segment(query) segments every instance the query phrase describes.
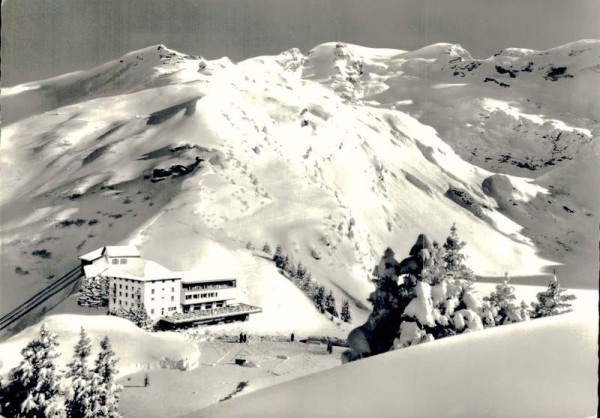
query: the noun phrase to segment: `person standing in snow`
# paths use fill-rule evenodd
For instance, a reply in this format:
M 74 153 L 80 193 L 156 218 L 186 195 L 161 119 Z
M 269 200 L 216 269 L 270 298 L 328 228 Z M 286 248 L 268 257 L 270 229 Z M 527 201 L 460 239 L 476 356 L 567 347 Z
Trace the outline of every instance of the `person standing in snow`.
M 244 341 L 244 334 L 242 333 L 240 333 L 239 338 L 239 343 L 243 343 Z
M 149 385 L 149 378 L 147 373 L 144 378 L 144 387 L 150 386 Z
M 295 337 L 293 331 L 291 334 L 290 341 L 293 342 L 294 342 Z

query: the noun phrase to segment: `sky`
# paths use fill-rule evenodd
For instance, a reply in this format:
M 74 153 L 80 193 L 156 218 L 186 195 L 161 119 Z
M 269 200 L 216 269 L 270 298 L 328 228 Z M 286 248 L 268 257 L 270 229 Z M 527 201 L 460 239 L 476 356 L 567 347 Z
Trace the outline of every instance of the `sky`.
M 278 0 L 2 0 L 2 86 L 8 86 L 41 79 L 97 65 L 137 49 L 156 44 L 163 44 L 180 52 L 212 59 L 227 56 L 236 61 L 257 55 L 276 54 L 295 46 L 305 53 L 312 47 L 324 42 L 341 41 L 367 46 L 412 50 L 436 42 L 459 43 L 476 58 L 485 58 L 506 47 L 544 49 L 585 38 L 600 38 L 600 0 Z

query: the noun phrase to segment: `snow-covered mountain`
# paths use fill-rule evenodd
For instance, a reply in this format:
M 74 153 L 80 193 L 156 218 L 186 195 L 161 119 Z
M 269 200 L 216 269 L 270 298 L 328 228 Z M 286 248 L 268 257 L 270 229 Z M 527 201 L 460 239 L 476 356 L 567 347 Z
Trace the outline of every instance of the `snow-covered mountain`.
M 207 274 L 236 274 L 249 303 L 273 305 L 270 314 L 285 322 L 286 303 L 306 296 L 292 287 L 284 292 L 275 292 L 269 282 L 276 273 L 271 265 L 247 248 L 279 244 L 337 296 L 362 304 L 372 288 L 368 279 L 376 261 L 388 245 L 404 256 L 419 232 L 442 241 L 455 221 L 475 272 L 484 275 L 533 275 L 552 264 L 567 263 L 570 274 L 560 278 L 571 287 L 596 287 L 598 204 L 598 122 L 600 111 L 597 89 L 600 79 L 600 41 L 582 41 L 541 52 L 509 48 L 486 60 L 475 60 L 459 45 L 437 44 L 412 52 L 330 43 L 317 46 L 306 54 L 293 50 L 234 63 L 225 58 L 213 61 L 176 52 L 159 45 L 136 51 L 93 69 L 3 89 L 0 197 L 2 256 L 0 269 L 3 313 L 77 264 L 77 255 L 106 244 L 131 243 L 138 245 L 143 255 L 175 270 L 197 270 Z M 299 303 L 297 309 L 312 310 L 310 303 Z

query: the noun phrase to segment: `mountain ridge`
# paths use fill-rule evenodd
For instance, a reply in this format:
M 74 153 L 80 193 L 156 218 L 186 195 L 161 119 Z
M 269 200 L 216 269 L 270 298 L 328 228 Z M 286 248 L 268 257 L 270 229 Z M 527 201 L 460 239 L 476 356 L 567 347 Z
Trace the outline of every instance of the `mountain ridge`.
M 461 57 L 464 67 L 474 62 L 467 51 L 454 45 L 436 44 L 423 53 L 359 47 L 338 42 L 319 45 L 305 55 L 293 49 L 275 56 L 257 57 L 234 63 L 226 59 L 212 61 L 181 54 L 158 45 L 133 52 L 94 69 L 1 90 L 9 124 L 3 123 L 1 164 L 6 175 L 2 177 L 2 289 L 5 310 L 58 275 L 76 255 L 102 245 L 131 242 L 140 246 L 145 255 L 174 269 L 227 270 L 241 276 L 258 267 L 246 248 L 282 244 L 287 253 L 308 267 L 318 281 L 332 287 L 336 296 L 364 302 L 372 287 L 368 279 L 375 261 L 387 245 L 403 254 L 421 231 L 441 241 L 455 221 L 469 245 L 467 252 L 477 273 L 485 275 L 533 275 L 554 264 L 564 263 L 575 272 L 581 266 L 588 276 L 567 279 L 567 285 L 598 286 L 591 275 L 596 239 L 591 232 L 598 217 L 591 186 L 570 190 L 585 156 L 598 155 L 593 118 L 568 116 L 574 97 L 540 105 L 549 114 L 528 113 L 527 96 L 484 80 L 483 63 L 473 70 L 478 78 L 455 76 L 451 61 Z M 579 60 L 582 73 L 553 81 L 525 72 L 522 83 L 553 85 L 577 86 L 600 74 L 586 68 L 590 54 L 600 48 L 598 40 L 588 50 L 569 57 L 573 45 L 558 48 L 557 55 Z M 539 153 L 539 141 L 549 130 L 567 145 L 538 164 L 526 159 Z M 481 184 L 497 174 L 509 179 L 506 192 L 486 194 Z M 495 143 L 513 129 L 512 119 L 537 131 Z M 550 175 L 558 167 L 571 172 L 558 193 L 553 188 L 561 180 Z M 190 167 L 199 159 L 204 161 L 186 173 L 173 173 L 172 166 Z M 521 80 L 521 75 L 500 74 L 493 68 L 497 80 Z M 251 302 L 260 298 L 250 285 L 244 296 Z M 42 248 L 53 254 L 48 260 L 31 254 Z M 587 166 L 591 171 L 599 159 L 588 157 Z M 482 158 L 468 158 L 476 147 Z M 482 150 L 500 159 L 487 161 Z M 511 149 L 512 160 L 499 153 Z M 520 167 L 516 162 L 529 161 L 530 167 Z M 482 132 L 472 136 L 474 126 Z M 544 174 L 544 183 L 534 180 Z

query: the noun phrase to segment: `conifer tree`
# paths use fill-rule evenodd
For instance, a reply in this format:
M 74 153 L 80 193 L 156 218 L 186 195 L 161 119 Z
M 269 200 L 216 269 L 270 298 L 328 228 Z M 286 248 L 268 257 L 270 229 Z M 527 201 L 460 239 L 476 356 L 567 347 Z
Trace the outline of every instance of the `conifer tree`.
M 546 290 L 537 294 L 537 302 L 533 302 L 531 305 L 533 309 L 531 313 L 531 318 L 540 318 L 565 313 L 572 311 L 570 301 L 577 299 L 573 294 L 565 294 L 567 289 L 562 288 L 555 274 L 553 279 L 549 284 Z
M 101 350 L 95 363 L 93 382 L 91 387 L 92 397 L 92 416 L 100 418 L 121 418 L 118 409 L 119 395 L 122 389 L 116 382 L 118 372 L 116 365 L 118 361 L 107 336 L 100 342 Z
M 313 299 L 317 308 L 318 308 L 321 313 L 325 313 L 325 289 L 323 286 L 319 286 L 316 290 L 316 292 Z
M 307 272 L 304 276 L 300 284 L 301 288 L 307 295 L 311 296 L 313 291 L 313 288 L 312 277 L 311 273 Z
M 264 246 L 263 247 L 262 251 L 268 254 L 271 254 L 271 250 L 272 251 L 270 246 L 269 246 L 268 242 L 265 242 Z
M 343 302 L 340 315 L 341 320 L 347 323 L 349 323 L 352 321 L 352 317 L 348 300 L 343 299 Z
M 297 271 L 295 261 L 292 255 L 287 260 L 285 268 L 285 271 L 289 274 L 291 278 L 295 278 L 297 274 Z
M 281 267 L 284 271 L 289 272 L 290 261 L 290 257 L 286 254 L 287 255 L 284 255 Z
M 514 291 L 514 287 L 509 285 L 510 279 L 506 273 L 503 283 L 496 286 L 496 291 L 491 293 L 489 296 L 484 297 L 484 301 L 488 302 L 491 307 L 494 308 L 495 314 L 495 325 L 502 325 L 510 323 L 521 322 L 523 319 L 521 315 L 521 307 L 516 304 L 516 297 Z
M 302 263 L 300 262 L 299 262 L 297 267 L 296 268 L 296 276 L 300 281 L 304 279 L 304 277 L 306 274 L 306 270 Z
M 448 274 L 452 275 L 453 277 L 471 280 L 474 278 L 473 273 L 465 264 L 466 258 L 462 251 L 466 245 L 466 242 L 460 240 L 458 234 L 456 225 L 454 223 L 451 228 L 451 232 L 443 246 L 444 250 L 445 250 L 442 258 L 445 264 L 445 268 Z
M 273 260 L 275 263 L 276 267 L 281 268 L 283 267 L 284 258 L 283 255 L 283 251 L 281 245 L 278 245 L 273 256 Z
M 126 318 L 135 323 L 138 327 L 142 329 L 147 330 L 151 329 L 153 321 L 148 314 L 146 308 L 142 302 L 136 309 L 132 305 L 129 310 L 124 312 L 122 316 Z
M 31 418 L 66 417 L 66 413 L 60 385 L 60 375 L 54 362 L 56 358 L 60 355 L 57 351 L 58 344 L 57 335 L 49 331 L 47 325 L 43 323 L 38 337 L 33 340 L 21 351 L 22 359 L 19 365 L 10 372 L 8 385 L 0 391 L 0 400 L 2 404 L 2 414 L 7 417 Z
M 338 317 L 339 315 L 335 306 L 335 299 L 333 295 L 331 289 L 329 293 L 326 297 L 325 302 L 325 311 L 330 313 L 333 317 Z
M 91 353 L 91 340 L 82 326 L 80 333 L 80 338 L 75 347 L 75 351 L 73 361 L 67 365 L 68 369 L 66 376 L 71 379 L 71 384 L 67 392 L 66 401 L 66 407 L 67 417 L 74 418 L 92 417 L 91 412 L 92 401 L 91 398 L 91 388 L 93 375 L 87 364 L 87 360 Z

